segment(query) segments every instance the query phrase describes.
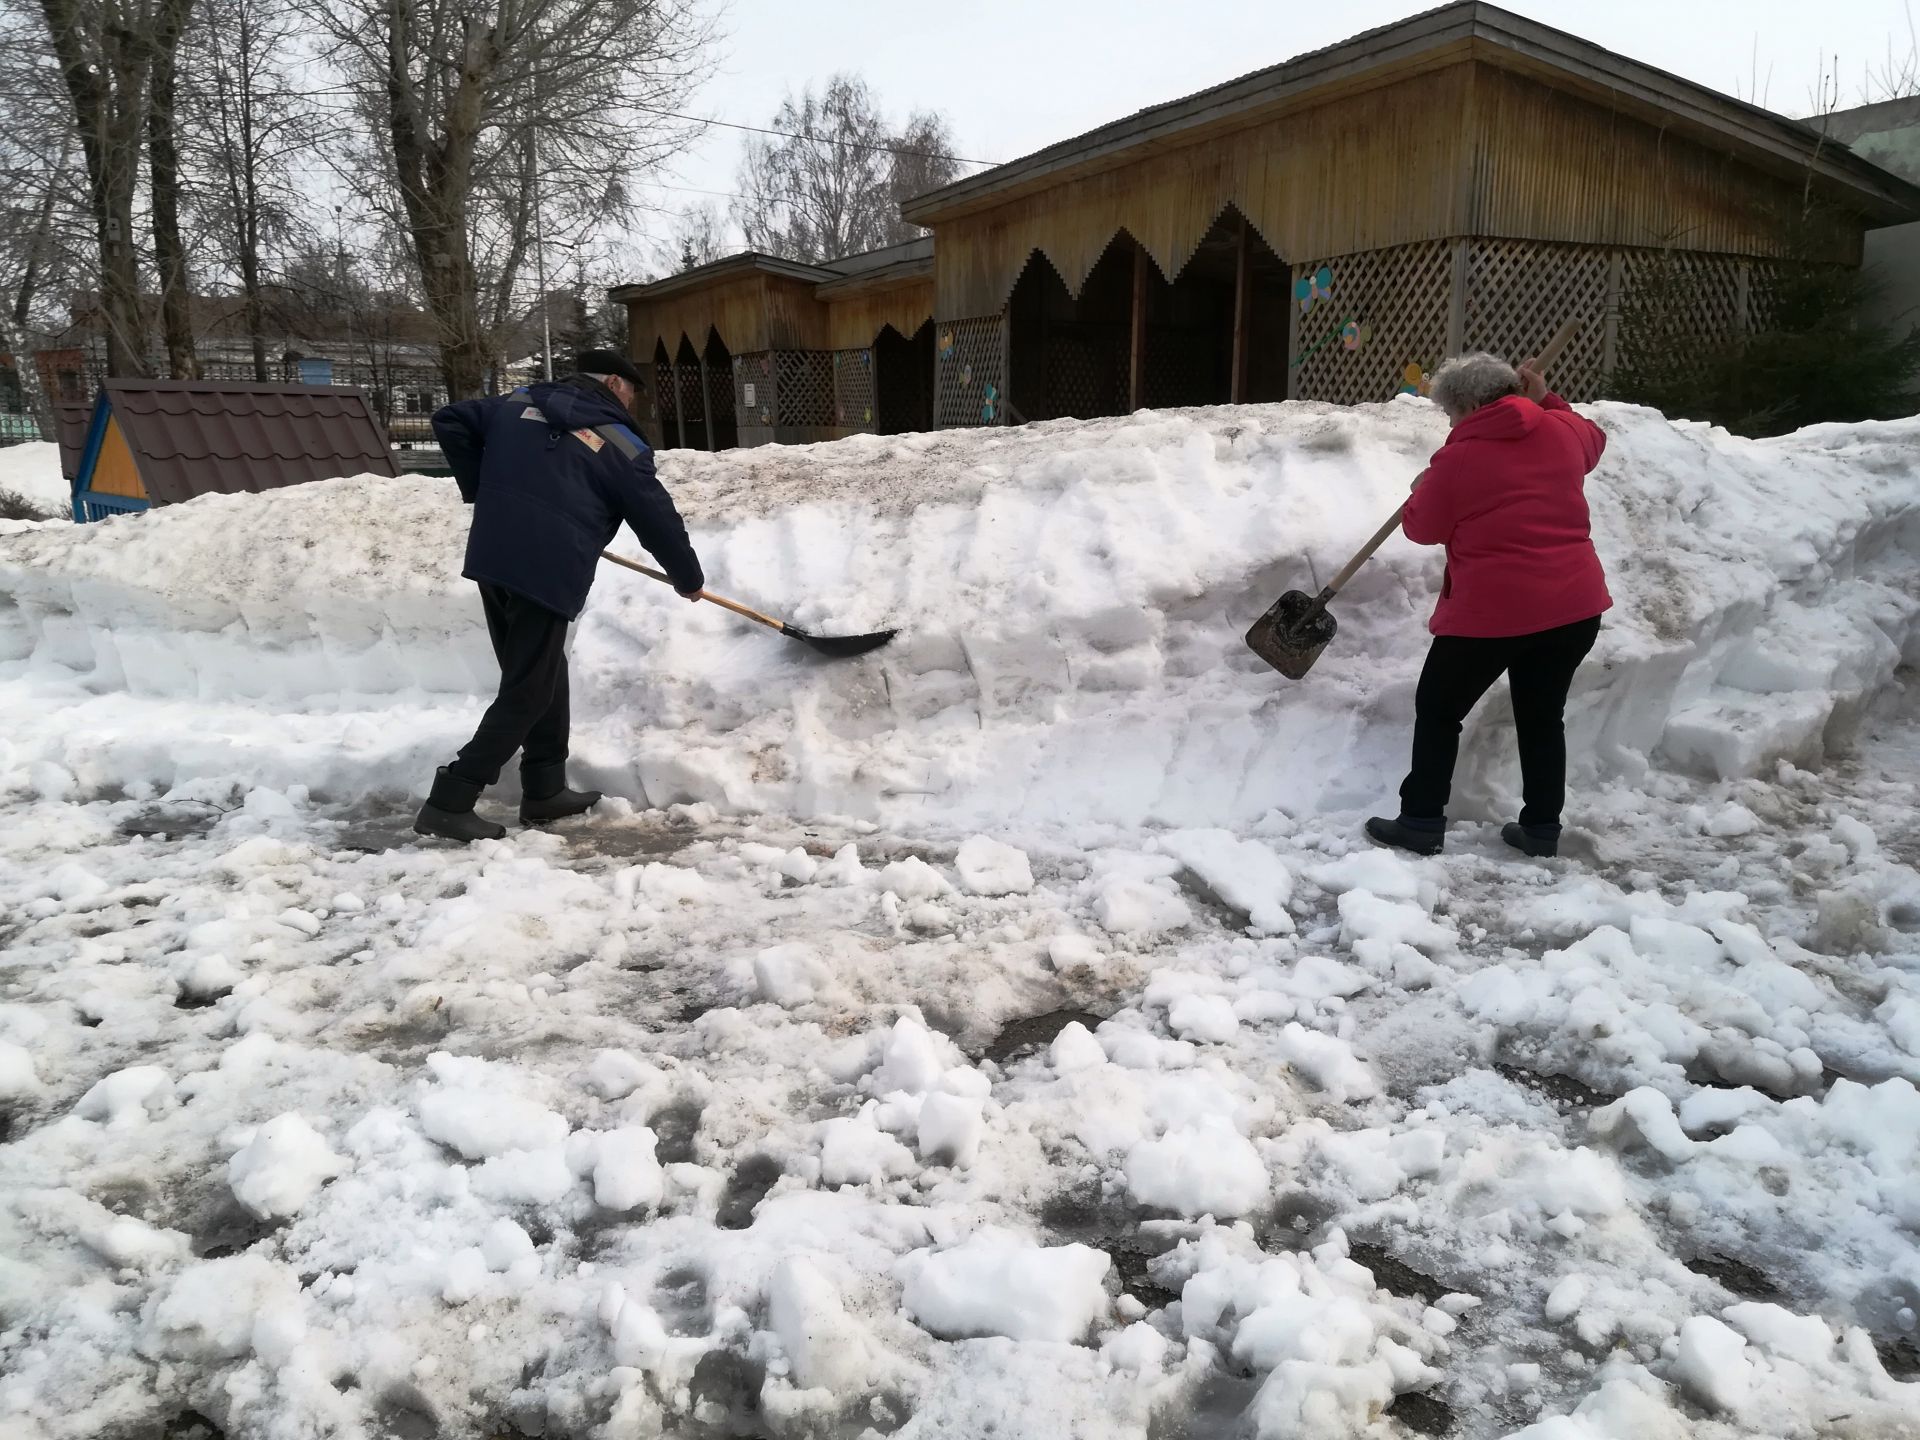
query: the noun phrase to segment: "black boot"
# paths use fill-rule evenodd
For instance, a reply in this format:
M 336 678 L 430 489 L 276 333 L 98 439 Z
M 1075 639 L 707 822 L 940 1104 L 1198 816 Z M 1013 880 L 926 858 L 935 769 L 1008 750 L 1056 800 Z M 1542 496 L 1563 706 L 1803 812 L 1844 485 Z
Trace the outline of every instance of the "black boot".
M 1509 822 L 1502 827 L 1502 839 L 1509 846 L 1527 855 L 1538 858 L 1556 857 L 1560 826 L 1527 826 L 1514 822 Z
M 523 824 L 534 824 L 567 818 L 584 813 L 602 798 L 601 792 L 572 790 L 565 785 L 564 765 L 548 765 L 536 770 L 522 770 L 523 797 L 520 809 L 520 819 Z
M 1396 819 L 1370 818 L 1365 825 L 1366 834 L 1377 843 L 1425 856 L 1440 854 L 1444 844 L 1445 820 L 1411 820 L 1403 816 Z
M 474 806 L 484 787 L 452 774 L 445 766 L 436 771 L 436 778 L 428 799 L 417 815 L 414 828 L 417 833 L 467 843 L 483 839 L 503 839 L 506 833 L 504 826 L 486 820 L 474 814 Z

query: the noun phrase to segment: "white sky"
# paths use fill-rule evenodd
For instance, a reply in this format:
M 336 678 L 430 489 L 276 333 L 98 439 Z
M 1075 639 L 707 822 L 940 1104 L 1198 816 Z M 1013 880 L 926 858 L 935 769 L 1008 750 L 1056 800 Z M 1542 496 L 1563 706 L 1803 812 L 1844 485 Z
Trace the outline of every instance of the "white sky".
M 1433 0 L 991 0 L 929 5 L 908 0 L 732 0 L 724 16 L 720 71 L 690 102 L 691 113 L 742 123 L 767 124 L 784 94 L 842 69 L 863 73 L 894 120 L 915 108 L 942 110 L 953 123 L 962 156 L 999 163 L 1083 130 L 1434 7 Z M 1858 103 L 1866 71 L 1909 53 L 1920 0 L 1508 0 L 1506 8 L 1722 91 L 1798 116 L 1810 112 L 1821 73 L 1839 71 L 1842 106 Z M 742 134 L 714 128 L 663 180 L 682 188 L 654 193 L 670 209 L 709 201 L 725 212 L 730 199 L 691 191 L 732 191 Z

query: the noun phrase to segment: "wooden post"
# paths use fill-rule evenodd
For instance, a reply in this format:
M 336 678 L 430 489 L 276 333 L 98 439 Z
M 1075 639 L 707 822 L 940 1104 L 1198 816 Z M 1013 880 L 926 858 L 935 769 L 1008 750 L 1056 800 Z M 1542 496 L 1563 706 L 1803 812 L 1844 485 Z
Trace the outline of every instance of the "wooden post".
M 1244 403 L 1246 398 L 1247 358 L 1250 298 L 1250 260 L 1249 223 L 1241 216 L 1237 240 L 1230 390 L 1230 403 Z
M 1608 385 L 1618 362 L 1618 340 L 1624 264 L 1623 252 L 1616 247 L 1610 254 L 1604 318 L 1602 366 L 1602 383 Z
M 671 362 L 671 370 L 673 377 L 676 431 L 676 448 L 687 449 L 684 409 L 685 392 L 683 364 L 676 359 Z
M 1462 354 L 1465 350 L 1469 275 L 1470 241 L 1465 238 L 1453 241 L 1445 354 L 1442 359 Z
M 702 350 L 698 358 L 699 362 L 704 425 L 706 432 L 706 448 L 710 453 L 716 450 L 712 409 L 707 364 Z
M 1129 411 L 1142 409 L 1143 397 L 1147 256 L 1144 247 L 1136 240 L 1134 260 L 1131 313 Z

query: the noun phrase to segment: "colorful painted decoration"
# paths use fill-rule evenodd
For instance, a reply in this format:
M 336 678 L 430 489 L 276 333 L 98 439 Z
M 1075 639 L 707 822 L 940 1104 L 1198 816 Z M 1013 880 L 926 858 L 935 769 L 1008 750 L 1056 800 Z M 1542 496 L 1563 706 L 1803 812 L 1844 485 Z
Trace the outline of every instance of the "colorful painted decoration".
M 939 347 L 939 355 L 941 359 L 950 359 L 954 352 L 954 335 L 951 329 L 941 332 Z
M 1402 374 L 1403 383 L 1396 393 L 1426 397 L 1431 389 L 1432 377 L 1419 362 L 1409 362 L 1404 368 Z
M 1331 298 L 1332 277 L 1330 268 L 1322 266 L 1314 275 L 1303 275 L 1296 280 L 1294 290 L 1302 314 L 1310 313 L 1315 301 Z
M 961 372 L 961 380 L 963 384 L 970 384 L 972 380 L 971 366 L 970 365 L 963 365 Z
M 1341 341 L 1344 348 L 1350 352 L 1359 351 L 1371 337 L 1371 326 L 1354 319 L 1347 319 L 1341 327 Z

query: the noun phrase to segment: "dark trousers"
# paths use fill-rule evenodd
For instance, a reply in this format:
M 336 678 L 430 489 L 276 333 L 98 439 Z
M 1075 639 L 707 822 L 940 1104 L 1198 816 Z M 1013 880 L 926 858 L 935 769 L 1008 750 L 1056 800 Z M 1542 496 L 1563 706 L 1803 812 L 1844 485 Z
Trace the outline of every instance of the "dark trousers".
M 1401 788 L 1401 814 L 1407 818 L 1436 820 L 1445 817 L 1463 720 L 1502 673 L 1508 676 L 1522 770 L 1524 806 L 1518 819 L 1525 826 L 1558 827 L 1564 802 L 1566 755 L 1563 716 L 1572 678 L 1598 636 L 1601 619 L 1594 618 L 1532 634 L 1498 638 L 1435 636 L 1418 684 L 1411 770 Z
M 569 751 L 570 708 L 565 646 L 568 619 L 500 586 L 479 585 L 492 646 L 501 669 L 499 692 L 483 716 L 473 737 L 447 769 L 457 777 L 483 786 L 493 784 L 516 751 L 521 751 L 522 783 L 545 794 L 557 789 Z

